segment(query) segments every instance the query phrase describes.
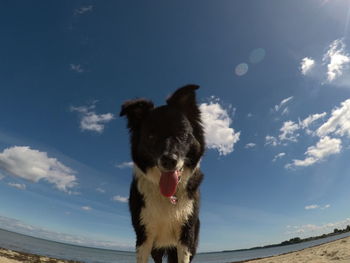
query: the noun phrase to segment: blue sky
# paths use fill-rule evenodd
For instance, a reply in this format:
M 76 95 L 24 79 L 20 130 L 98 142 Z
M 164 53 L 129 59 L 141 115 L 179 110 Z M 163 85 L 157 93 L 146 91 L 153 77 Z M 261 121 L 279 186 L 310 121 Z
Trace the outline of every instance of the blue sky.
M 0 27 L 2 34 L 0 65 L 0 227 L 45 238 L 85 245 L 121 249 L 132 249 L 135 240 L 126 203 L 131 175 L 129 145 L 125 120 L 118 117 L 120 106 L 127 99 L 146 96 L 159 105 L 177 88 L 189 83 L 199 84 L 198 99 L 204 118 L 208 148 L 201 164 L 205 177 L 202 187 L 200 251 L 244 248 L 278 242 L 297 236 L 313 236 L 350 224 L 349 198 L 350 96 L 350 51 L 349 28 L 350 4 L 345 0 L 269 1 L 204 1 L 65 1 L 28 3 L 24 1 L 5 1 L 0 10 Z

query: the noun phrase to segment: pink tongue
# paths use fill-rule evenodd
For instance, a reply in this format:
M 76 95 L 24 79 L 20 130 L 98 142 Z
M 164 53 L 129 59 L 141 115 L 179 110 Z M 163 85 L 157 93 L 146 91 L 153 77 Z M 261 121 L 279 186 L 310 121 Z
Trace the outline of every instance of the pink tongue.
M 162 172 L 159 184 L 161 194 L 165 196 L 166 197 L 170 197 L 174 195 L 176 191 L 176 189 L 178 182 L 178 177 L 179 171 L 172 171 L 170 172 Z

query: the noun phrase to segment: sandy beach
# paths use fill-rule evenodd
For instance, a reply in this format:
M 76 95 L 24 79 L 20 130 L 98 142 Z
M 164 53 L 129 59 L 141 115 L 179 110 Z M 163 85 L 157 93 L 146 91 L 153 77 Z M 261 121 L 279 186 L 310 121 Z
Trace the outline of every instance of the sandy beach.
M 324 263 L 328 262 L 337 263 L 350 263 L 350 236 L 339 240 L 317 246 L 299 251 L 277 256 L 261 259 L 245 261 L 245 263 Z M 56 259 L 43 256 L 19 252 L 14 251 L 0 248 L 0 263 L 16 263 L 20 262 L 35 263 L 79 263 L 76 261 L 72 261 Z
M 39 262 L 46 263 L 80 263 L 77 261 L 73 261 L 56 259 L 43 256 L 20 252 L 0 248 L 0 263 L 16 263 L 20 262 L 33 263 L 41 263 Z
M 299 251 L 277 256 L 261 259 L 246 261 L 244 263 L 324 263 L 328 262 L 341 263 L 350 263 L 350 236 L 339 240 L 317 246 L 309 248 Z

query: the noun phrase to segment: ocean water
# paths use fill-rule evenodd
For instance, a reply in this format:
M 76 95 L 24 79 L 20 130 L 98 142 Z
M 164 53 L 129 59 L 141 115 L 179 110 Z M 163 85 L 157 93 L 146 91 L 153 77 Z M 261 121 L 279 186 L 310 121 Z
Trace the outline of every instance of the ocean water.
M 11 249 L 24 252 L 64 259 L 80 261 L 88 263 L 135 263 L 135 253 L 83 247 L 72 245 L 54 242 L 27 236 L 7 231 L 0 229 L 0 247 Z M 350 236 L 350 233 L 345 233 L 340 235 L 329 237 L 323 239 L 286 246 L 262 249 L 258 249 L 246 251 L 218 252 L 212 253 L 201 253 L 197 254 L 193 262 L 196 263 L 225 263 L 277 255 L 290 252 L 325 243 L 345 237 Z M 151 259 L 149 262 L 153 262 Z

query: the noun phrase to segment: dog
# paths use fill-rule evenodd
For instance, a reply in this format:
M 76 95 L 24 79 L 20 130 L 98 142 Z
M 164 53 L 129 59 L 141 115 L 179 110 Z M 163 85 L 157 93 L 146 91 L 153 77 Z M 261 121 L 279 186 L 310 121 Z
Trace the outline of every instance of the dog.
M 126 116 L 130 134 L 131 154 L 134 165 L 133 179 L 130 187 L 129 206 L 132 222 L 136 235 L 136 251 L 137 263 L 146 263 L 151 255 L 155 263 L 161 263 L 163 258 L 167 255 L 168 263 L 187 263 L 191 262 L 196 253 L 200 226 L 199 215 L 199 202 L 200 198 L 199 187 L 204 176 L 198 167 L 205 148 L 204 135 L 200 111 L 197 105 L 195 92 L 200 87 L 196 85 L 187 85 L 175 91 L 166 101 L 166 105 L 155 107 L 152 101 L 145 99 L 138 99 L 127 101 L 122 105 L 120 116 Z

